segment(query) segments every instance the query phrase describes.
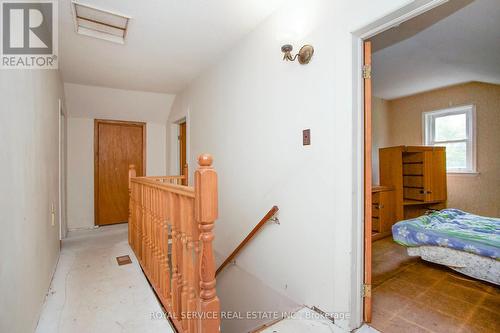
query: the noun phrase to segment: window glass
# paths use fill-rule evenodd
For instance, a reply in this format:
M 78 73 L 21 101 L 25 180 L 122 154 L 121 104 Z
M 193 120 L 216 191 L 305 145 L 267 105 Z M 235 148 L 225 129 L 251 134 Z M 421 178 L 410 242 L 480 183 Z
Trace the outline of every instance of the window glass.
M 445 110 L 430 111 L 423 114 L 423 118 L 425 126 L 424 140 L 424 144 L 431 146 L 439 146 L 446 147 L 446 160 L 448 172 L 476 172 L 476 165 L 475 161 L 476 151 L 476 145 L 474 133 L 475 127 L 474 120 L 474 105 L 455 107 Z
M 455 142 L 453 143 L 447 143 L 435 144 L 435 146 L 446 146 L 446 159 L 447 169 L 467 169 L 467 155 L 466 142 Z
M 466 113 L 460 113 L 462 114 L 449 115 L 435 118 L 435 134 L 434 141 L 446 141 L 466 139 L 467 138 L 466 125 Z

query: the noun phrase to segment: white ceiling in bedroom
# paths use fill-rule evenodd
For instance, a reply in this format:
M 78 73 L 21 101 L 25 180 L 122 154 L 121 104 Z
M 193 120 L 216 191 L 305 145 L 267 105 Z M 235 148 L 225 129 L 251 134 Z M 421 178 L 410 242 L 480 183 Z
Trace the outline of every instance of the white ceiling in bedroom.
M 500 0 L 454 0 L 385 32 L 373 38 L 373 94 L 384 99 L 392 99 L 445 86 L 472 81 L 481 81 L 500 84 Z

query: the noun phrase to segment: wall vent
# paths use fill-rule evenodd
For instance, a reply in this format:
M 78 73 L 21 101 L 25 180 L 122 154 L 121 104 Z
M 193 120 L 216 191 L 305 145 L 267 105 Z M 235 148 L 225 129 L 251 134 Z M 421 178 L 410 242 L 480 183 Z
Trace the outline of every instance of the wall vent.
M 76 1 L 72 1 L 72 10 L 76 33 L 83 35 L 100 39 L 121 44 L 125 43 L 129 21 L 131 17 L 125 15 L 102 9 Z

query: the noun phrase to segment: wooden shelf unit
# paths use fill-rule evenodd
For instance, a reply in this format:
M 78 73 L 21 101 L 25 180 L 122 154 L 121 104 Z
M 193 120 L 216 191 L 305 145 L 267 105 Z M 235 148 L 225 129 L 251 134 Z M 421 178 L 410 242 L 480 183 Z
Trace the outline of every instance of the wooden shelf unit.
M 382 186 L 389 186 L 394 188 L 394 214 L 397 221 L 415 217 L 421 215 L 430 209 L 442 209 L 446 207 L 447 194 L 446 171 L 446 156 L 445 147 L 411 146 L 397 146 L 379 149 L 379 160 L 380 182 Z

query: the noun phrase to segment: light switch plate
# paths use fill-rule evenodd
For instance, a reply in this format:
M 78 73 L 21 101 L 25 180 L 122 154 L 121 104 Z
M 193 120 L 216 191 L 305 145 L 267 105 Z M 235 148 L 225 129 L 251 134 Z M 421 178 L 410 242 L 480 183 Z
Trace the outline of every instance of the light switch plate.
M 309 145 L 311 144 L 310 129 L 306 129 L 304 130 L 303 131 L 303 144 L 304 146 Z

